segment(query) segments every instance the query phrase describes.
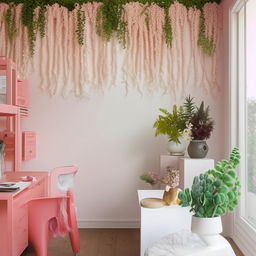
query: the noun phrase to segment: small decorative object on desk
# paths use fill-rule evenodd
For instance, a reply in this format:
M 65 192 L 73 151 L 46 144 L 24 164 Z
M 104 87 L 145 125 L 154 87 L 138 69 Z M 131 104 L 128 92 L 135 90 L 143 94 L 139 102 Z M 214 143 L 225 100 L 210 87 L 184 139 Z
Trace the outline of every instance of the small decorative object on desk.
M 177 170 L 172 170 L 171 168 L 167 168 L 167 175 L 163 177 L 162 183 L 166 185 L 166 186 L 163 197 L 164 202 L 168 205 L 179 204 L 178 193 L 181 190 L 178 188 L 179 182 L 179 171 Z
M 166 171 L 166 174 L 162 176 L 156 173 L 152 172 L 147 173 L 140 176 L 141 179 L 148 183 L 152 185 L 157 184 L 162 184 L 166 185 L 166 187 L 163 195 L 163 199 L 152 198 L 148 198 L 144 199 L 140 202 L 143 207 L 152 208 L 156 208 L 161 207 L 165 205 L 168 205 L 179 204 L 178 193 L 180 191 L 178 187 L 179 183 L 179 172 L 178 170 L 174 170 L 169 167 L 168 167 Z
M 240 161 L 240 154 L 238 149 L 234 147 L 229 160 L 223 160 L 217 163 L 214 169 L 209 170 L 205 173 L 200 174 L 200 176 L 195 176 L 191 189 L 187 188 L 182 192 L 177 195 L 181 202 L 180 204 L 184 207 L 191 206 L 191 211 L 195 214 L 192 218 L 192 232 L 202 235 L 214 235 L 222 232 L 222 225 L 220 216 L 225 214 L 229 211 L 233 211 L 238 204 L 238 199 L 240 195 L 240 190 L 241 186 L 235 170 Z
M 186 97 L 183 105 L 179 107 L 177 105 L 173 105 L 171 113 L 167 109 L 159 108 L 162 113 L 158 118 L 152 127 L 156 129 L 155 134 L 157 136 L 161 134 L 169 136 L 169 140 L 167 148 L 171 155 L 178 156 L 184 156 L 188 143 L 192 139 L 191 135 L 192 125 L 189 121 L 192 113 L 194 105 L 193 100 L 190 96 Z
M 208 152 L 208 146 L 206 142 L 206 140 L 210 138 L 211 134 L 212 130 L 213 132 L 214 123 L 213 119 L 209 117 L 209 107 L 208 105 L 205 109 L 204 106 L 204 101 L 202 101 L 200 107 L 195 107 L 192 97 L 192 102 L 191 104 L 193 105 L 190 118 L 189 121 L 192 126 L 192 139 L 188 147 L 188 153 L 191 158 L 205 158 Z

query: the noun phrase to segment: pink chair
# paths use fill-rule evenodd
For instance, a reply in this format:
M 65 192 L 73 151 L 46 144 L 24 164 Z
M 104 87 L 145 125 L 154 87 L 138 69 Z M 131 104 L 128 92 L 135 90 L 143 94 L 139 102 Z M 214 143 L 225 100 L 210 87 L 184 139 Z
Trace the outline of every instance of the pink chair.
M 77 168 L 73 166 L 68 166 L 66 167 L 60 167 L 52 170 L 49 178 L 49 197 L 45 198 L 41 198 L 35 199 L 30 201 L 28 205 L 29 213 L 29 241 L 33 246 L 36 252 L 36 256 L 47 256 L 48 242 L 54 234 L 50 229 L 50 224 L 54 224 L 58 225 L 58 219 L 60 215 L 60 207 L 65 201 L 66 205 L 66 210 L 69 229 L 69 235 L 73 251 L 76 256 L 80 250 L 80 243 L 78 230 L 77 225 L 73 194 L 71 189 L 73 182 L 73 178 L 77 171 Z

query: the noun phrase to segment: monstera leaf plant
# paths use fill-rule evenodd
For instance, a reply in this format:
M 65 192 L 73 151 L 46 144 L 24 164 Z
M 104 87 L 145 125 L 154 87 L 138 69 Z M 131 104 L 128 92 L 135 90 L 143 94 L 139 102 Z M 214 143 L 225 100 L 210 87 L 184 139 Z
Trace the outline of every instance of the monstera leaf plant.
M 194 178 L 192 188 L 187 188 L 183 191 L 179 193 L 178 197 L 181 201 L 181 205 L 184 207 L 190 206 L 193 213 L 195 217 L 209 218 L 216 217 L 223 215 L 229 211 L 233 211 L 238 204 L 238 199 L 240 195 L 240 182 L 235 170 L 240 161 L 240 154 L 238 148 L 234 148 L 231 153 L 229 160 L 223 160 L 217 163 L 214 169 L 209 170 L 205 173 L 200 174 Z

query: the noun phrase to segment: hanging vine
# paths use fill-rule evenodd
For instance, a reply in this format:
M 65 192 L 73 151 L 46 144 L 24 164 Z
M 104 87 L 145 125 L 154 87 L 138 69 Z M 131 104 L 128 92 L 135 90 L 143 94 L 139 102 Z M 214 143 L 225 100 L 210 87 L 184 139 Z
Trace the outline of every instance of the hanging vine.
M 40 8 L 38 19 L 38 27 L 40 34 L 41 37 L 44 37 L 45 35 L 45 20 L 46 6 L 42 4 L 41 3 Z
M 79 45 L 83 45 L 84 43 L 84 36 L 85 26 L 85 22 L 86 20 L 84 11 L 81 11 L 81 7 L 80 7 L 77 12 L 77 31 L 76 29 L 77 38 Z
M 32 55 L 34 51 L 37 31 L 39 32 L 41 37 L 45 37 L 45 18 L 46 6 L 56 4 L 56 3 L 67 8 L 71 11 L 75 8 L 76 4 L 83 4 L 93 2 L 89 0 L 29 0 L 0 0 L 0 2 L 10 4 L 10 6 L 6 13 L 5 21 L 7 25 L 8 36 L 11 41 L 15 37 L 16 31 L 14 19 L 12 11 L 12 6 L 22 3 L 23 4 L 21 20 L 22 18 L 22 24 L 27 28 L 30 48 Z M 123 5 L 135 1 L 133 0 L 95 0 L 95 2 L 99 2 L 103 4 L 98 9 L 96 27 L 97 34 L 108 42 L 114 34 L 123 47 L 126 47 L 127 23 L 124 19 L 124 12 Z M 165 17 L 163 28 L 165 35 L 166 44 L 171 47 L 173 38 L 171 19 L 169 15 L 169 7 L 176 1 L 174 0 L 137 0 L 137 2 L 148 5 L 155 4 L 164 9 Z M 214 53 L 215 47 L 213 41 L 205 36 L 204 17 L 201 13 L 200 22 L 200 30 L 198 44 L 206 54 L 211 55 Z M 78 43 L 82 46 L 84 42 L 85 22 L 85 15 L 81 10 L 77 10 L 77 28 L 76 30 Z M 202 10 L 204 5 L 207 3 L 215 3 L 219 4 L 221 0 L 175 0 L 182 4 L 188 8 L 193 7 Z M 38 6 L 40 9 L 37 19 L 35 16 L 35 10 Z
M 10 4 L 9 7 L 6 12 L 5 15 L 4 20 L 5 18 L 5 22 L 7 25 L 7 34 L 10 41 L 12 42 L 17 32 L 16 26 L 15 23 L 15 18 L 13 12 L 13 4 Z
M 201 11 L 200 19 L 199 32 L 198 45 L 201 46 L 202 49 L 204 53 L 210 56 L 212 56 L 214 54 L 215 50 L 215 45 L 213 41 L 213 39 L 207 37 L 205 31 L 205 20 L 203 12 Z

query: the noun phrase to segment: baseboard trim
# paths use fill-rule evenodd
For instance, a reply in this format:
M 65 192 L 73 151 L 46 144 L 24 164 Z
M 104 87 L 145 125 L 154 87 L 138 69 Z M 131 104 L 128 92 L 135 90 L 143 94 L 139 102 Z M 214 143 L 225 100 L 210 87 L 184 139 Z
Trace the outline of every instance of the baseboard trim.
M 105 219 L 91 219 L 81 220 L 82 219 L 78 220 L 78 227 L 81 228 L 123 228 L 140 228 L 140 220 L 136 220 L 136 219 L 129 220 L 125 219 L 126 220 Z

